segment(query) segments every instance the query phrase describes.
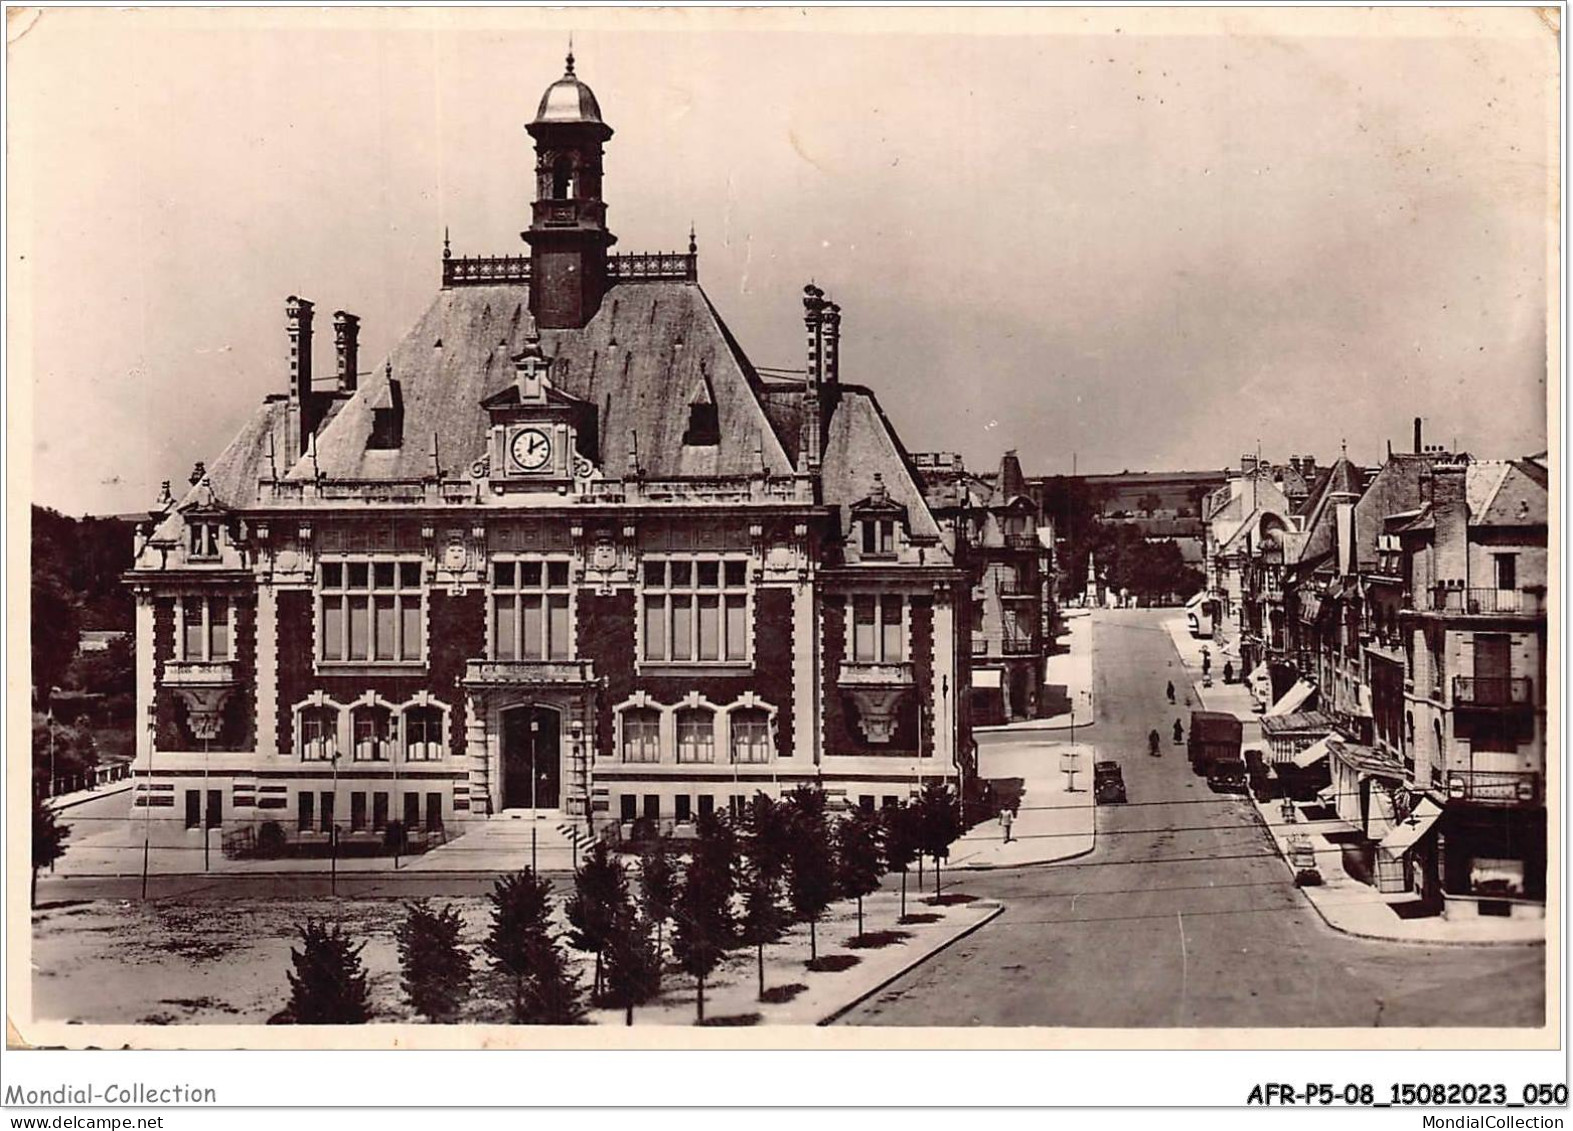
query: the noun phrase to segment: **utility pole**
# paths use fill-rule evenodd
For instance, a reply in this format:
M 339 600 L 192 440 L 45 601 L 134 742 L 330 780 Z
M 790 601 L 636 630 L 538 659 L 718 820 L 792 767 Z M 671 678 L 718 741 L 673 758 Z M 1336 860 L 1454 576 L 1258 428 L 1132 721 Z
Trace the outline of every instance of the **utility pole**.
M 337 845 L 337 824 L 338 772 L 339 750 L 335 741 L 331 758 L 332 790 L 329 811 L 330 853 L 330 894 L 336 896 Z
M 141 898 L 145 900 L 147 895 L 150 843 L 150 830 L 152 790 L 152 756 L 156 739 L 156 706 L 150 702 L 147 707 L 147 723 L 149 735 L 148 758 L 144 773 L 144 786 L 142 790 L 142 798 L 144 805 L 144 848 L 141 879 Z
M 532 714 L 530 729 L 531 819 L 531 869 L 533 874 L 538 871 L 537 862 L 537 784 L 539 776 L 538 757 L 538 743 L 539 719 Z
M 202 826 L 204 857 L 204 873 L 210 869 L 210 833 L 212 813 L 209 786 L 210 738 L 205 734 L 203 738 L 203 750 L 204 754 L 203 771 Z

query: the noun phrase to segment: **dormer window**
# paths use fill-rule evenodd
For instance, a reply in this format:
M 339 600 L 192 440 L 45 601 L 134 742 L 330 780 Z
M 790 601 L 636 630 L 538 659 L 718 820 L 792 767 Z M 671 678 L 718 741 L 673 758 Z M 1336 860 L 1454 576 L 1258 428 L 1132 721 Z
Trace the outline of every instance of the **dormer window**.
M 689 423 L 682 442 L 686 446 L 717 446 L 721 440 L 717 407 L 712 403 L 695 403 L 690 405 Z
M 193 559 L 217 559 L 220 555 L 220 523 L 213 521 L 193 521 L 189 528 L 189 556 Z
M 867 519 L 862 522 L 862 553 L 864 557 L 892 557 L 896 556 L 895 521 L 891 519 Z

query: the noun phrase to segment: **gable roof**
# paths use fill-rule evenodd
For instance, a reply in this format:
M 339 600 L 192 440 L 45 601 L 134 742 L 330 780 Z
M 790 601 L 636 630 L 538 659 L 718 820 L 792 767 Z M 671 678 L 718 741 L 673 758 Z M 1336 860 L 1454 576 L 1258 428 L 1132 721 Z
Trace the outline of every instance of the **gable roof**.
M 597 408 L 599 450 L 592 456 L 605 475 L 618 479 L 630 474 L 630 447 L 636 447 L 639 470 L 653 478 L 751 474 L 760 456 L 770 474 L 789 473 L 793 464 L 761 402 L 753 369 L 697 284 L 675 282 L 617 284 L 608 291 L 596 316 L 582 329 L 540 330 L 541 348 L 552 361 L 551 380 L 556 389 Z M 444 474 L 460 474 L 486 452 L 490 423 L 481 403 L 514 381 L 514 361 L 535 326 L 528 309 L 528 288 L 522 285 L 462 286 L 442 290 L 415 326 L 391 352 L 388 372 L 379 372 L 360 387 L 316 438 L 317 465 L 325 476 L 349 479 L 415 479 L 431 473 L 433 441 Z M 403 400 L 402 446 L 392 450 L 368 450 L 373 408 L 391 378 L 400 384 Z M 716 404 L 720 435 L 718 445 L 684 446 L 691 399 L 702 383 Z M 305 458 L 290 471 L 293 478 L 316 473 Z

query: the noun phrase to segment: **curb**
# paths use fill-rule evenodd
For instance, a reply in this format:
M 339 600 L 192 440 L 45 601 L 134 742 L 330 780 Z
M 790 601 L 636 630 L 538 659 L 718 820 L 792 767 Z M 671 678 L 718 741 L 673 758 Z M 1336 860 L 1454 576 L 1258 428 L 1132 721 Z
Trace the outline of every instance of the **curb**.
M 846 1014 L 922 964 L 993 921 L 1007 909 L 1002 902 L 987 916 L 891 974 L 875 985 L 813 1023 L 820 1027 L 832 1025 Z
M 111 789 L 100 792 L 94 791 L 85 796 L 80 796 L 64 803 L 54 804 L 50 807 L 56 812 L 61 812 L 84 804 L 131 791 L 132 783 L 130 779 L 125 779 L 124 785 L 117 789 Z
M 1060 723 L 1046 720 L 1040 723 L 1036 722 L 980 727 L 973 727 L 973 734 L 997 734 L 1030 733 L 1042 731 L 1063 731 L 1089 729 L 1095 725 L 1095 720 L 1084 722 L 1077 722 L 1074 726 L 1070 723 Z
M 1379 934 L 1344 927 L 1333 921 L 1325 910 L 1302 888 L 1296 886 L 1296 890 L 1306 904 L 1313 909 L 1328 928 L 1349 937 L 1392 944 L 1413 946 L 1482 947 L 1520 946 L 1525 947 L 1544 947 L 1547 940 L 1467 940 L 1445 939 L 1416 939 Z M 1284 861 L 1282 849 L 1267 823 L 1256 801 L 1251 798 L 1251 810 L 1262 830 L 1272 842 L 1275 853 Z

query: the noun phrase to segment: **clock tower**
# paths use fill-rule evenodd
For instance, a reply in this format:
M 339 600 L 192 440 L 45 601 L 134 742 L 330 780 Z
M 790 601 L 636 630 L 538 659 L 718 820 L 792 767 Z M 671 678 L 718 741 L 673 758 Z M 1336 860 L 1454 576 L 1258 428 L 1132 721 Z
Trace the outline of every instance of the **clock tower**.
M 616 239 L 606 228 L 606 207 L 602 199 L 602 146 L 614 133 L 602 120 L 594 93 L 574 74 L 574 57 L 570 49 L 564 76 L 546 89 L 535 119 L 526 128 L 535 142 L 537 186 L 530 229 L 521 234 L 531 248 L 530 309 L 542 329 L 582 328 L 597 313 L 607 285 L 606 250 Z

